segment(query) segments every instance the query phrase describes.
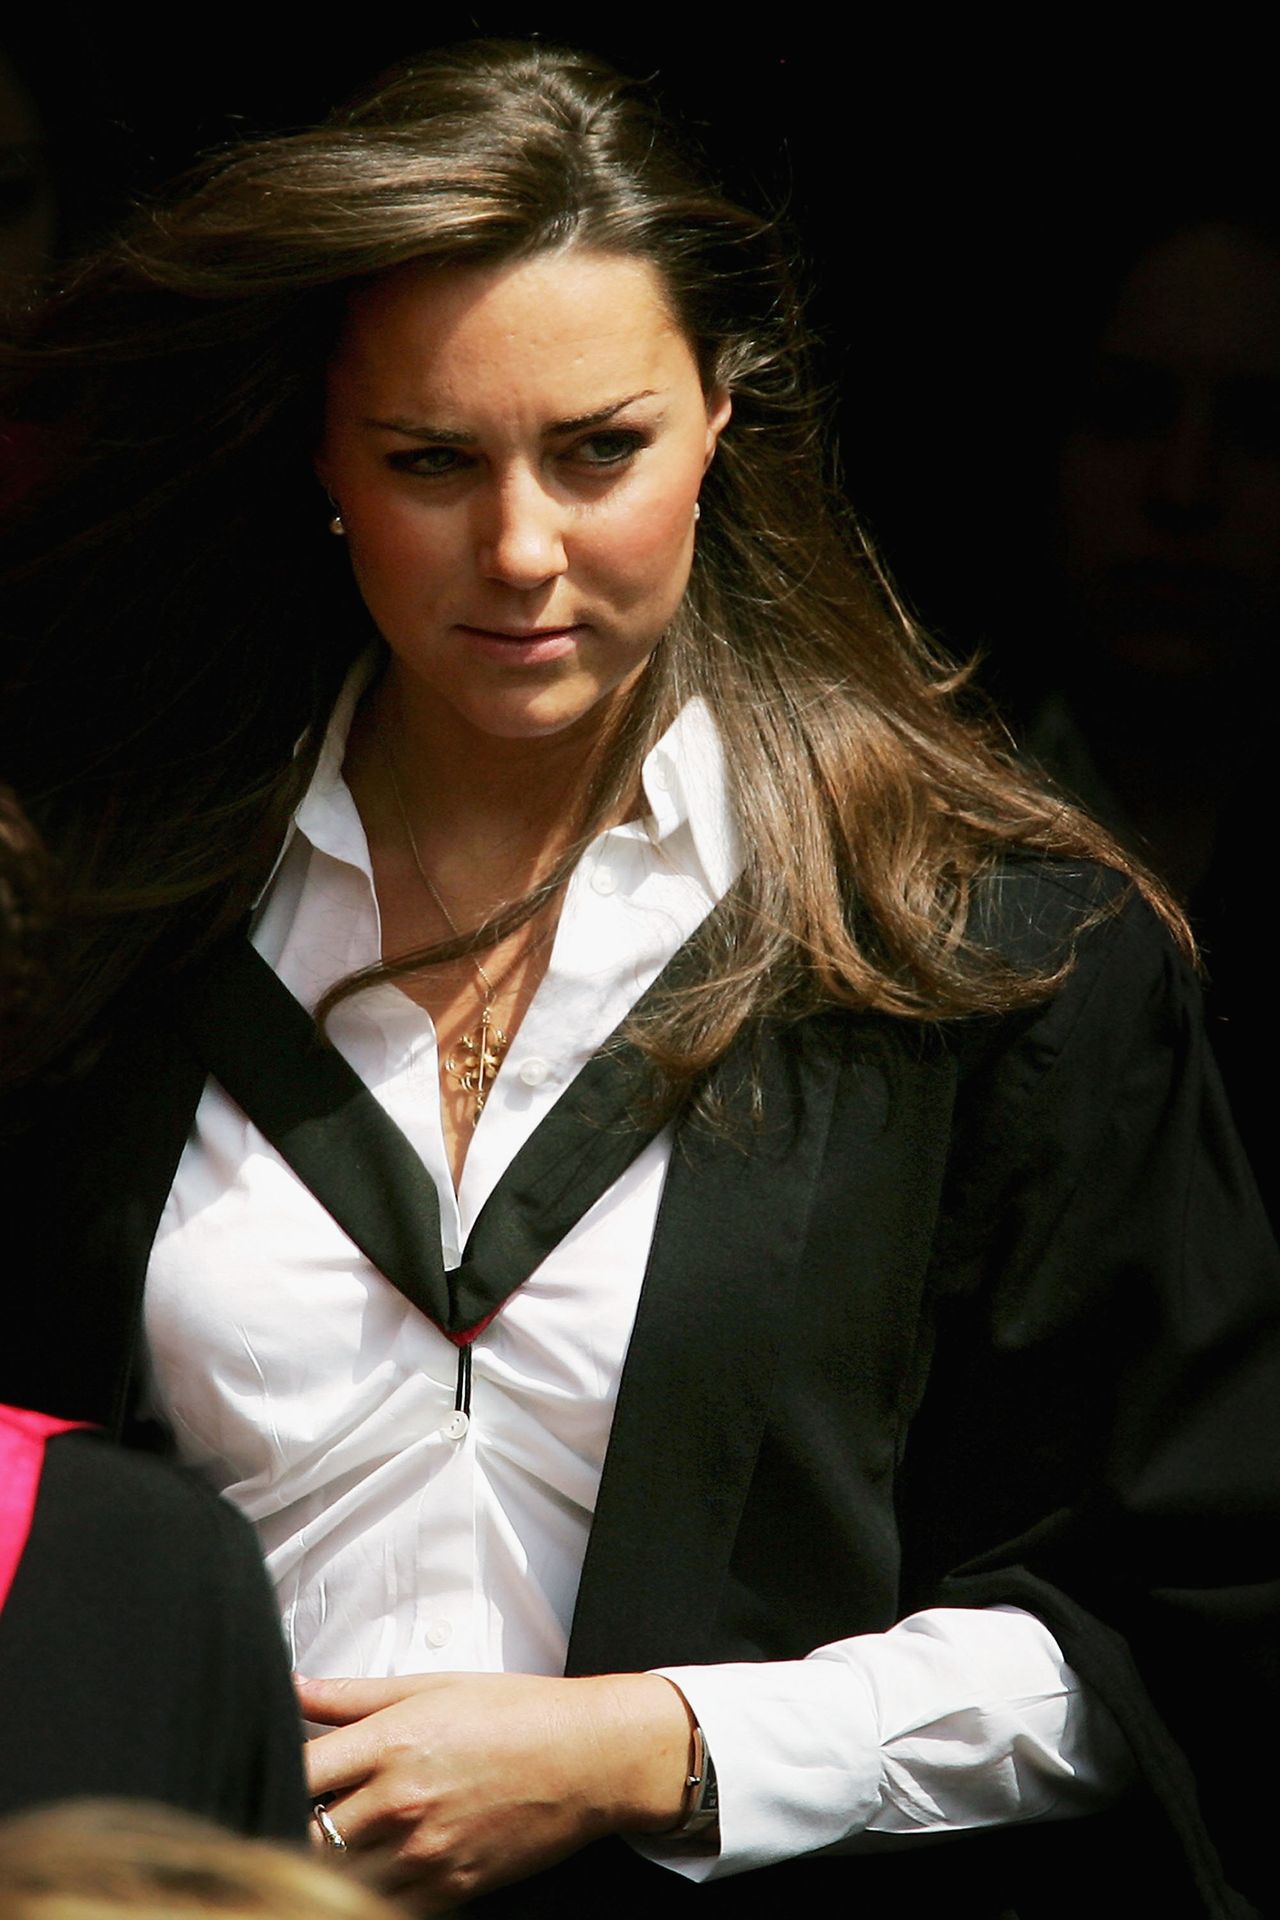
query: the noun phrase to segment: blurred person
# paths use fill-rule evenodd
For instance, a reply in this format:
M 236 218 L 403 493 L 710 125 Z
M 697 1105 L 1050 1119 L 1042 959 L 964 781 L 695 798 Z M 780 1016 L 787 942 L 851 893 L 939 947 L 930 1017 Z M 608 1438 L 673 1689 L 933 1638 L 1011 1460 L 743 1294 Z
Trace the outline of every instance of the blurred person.
M 238 1514 L 168 1463 L 111 1446 L 103 1436 L 61 1418 L 0 1406 L 0 1734 L 0 1814 L 87 1793 L 146 1797 L 213 1817 L 243 1832 L 289 1838 L 301 1833 L 304 1812 L 296 1710 L 256 1546 Z
M 1137 836 L 1183 898 L 1191 897 L 1209 869 L 1219 821 L 1270 723 L 1280 631 L 1280 244 L 1271 232 L 1223 220 L 1194 223 L 1155 242 L 1135 261 L 1119 289 L 1063 448 L 1059 473 L 1058 549 L 1075 649 L 1061 670 L 1117 821 Z
M 202 1819 L 143 1801 L 77 1800 L 0 1821 L 0 1920 L 147 1920 L 199 1920 L 199 1916 L 218 1916 L 218 1920 L 395 1920 L 400 1910 L 297 1849 L 236 1837 Z
M 1269 1118 L 1277 1058 L 1263 945 L 1257 938 L 1256 882 L 1268 833 L 1267 748 L 1280 705 L 1280 236 L 1272 218 L 1222 215 L 1175 222 L 1143 246 L 1124 272 L 1083 376 L 1058 466 L 1055 539 L 1059 606 L 1051 691 L 1041 700 L 1025 739 L 1040 763 L 1159 871 L 1186 906 L 1206 957 L 1209 979 L 1209 1031 L 1272 1219 L 1280 1193 Z

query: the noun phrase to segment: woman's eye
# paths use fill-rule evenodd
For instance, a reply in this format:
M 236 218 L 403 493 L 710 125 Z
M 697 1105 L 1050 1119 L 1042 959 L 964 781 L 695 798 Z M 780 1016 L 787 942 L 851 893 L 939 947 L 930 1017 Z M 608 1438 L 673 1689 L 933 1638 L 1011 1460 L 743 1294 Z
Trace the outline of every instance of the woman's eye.
M 467 456 L 460 449 L 444 445 L 436 445 L 398 450 L 388 456 L 388 462 L 394 469 L 426 477 L 443 477 L 459 472 L 467 463 Z
M 646 436 L 636 431 L 618 429 L 593 434 L 573 447 L 571 457 L 584 465 L 596 467 L 609 467 L 623 464 L 635 455 L 646 443 Z

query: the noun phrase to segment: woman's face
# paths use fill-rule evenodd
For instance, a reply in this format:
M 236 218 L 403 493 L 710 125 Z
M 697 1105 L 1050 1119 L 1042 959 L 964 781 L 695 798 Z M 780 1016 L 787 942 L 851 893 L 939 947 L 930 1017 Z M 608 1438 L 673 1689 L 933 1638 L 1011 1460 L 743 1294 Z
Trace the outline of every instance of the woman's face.
M 324 429 L 315 467 L 341 513 L 357 582 L 410 702 L 490 738 L 531 739 L 598 722 L 641 671 L 684 594 L 693 554 L 695 502 L 730 406 L 725 393 L 704 394 L 690 346 L 667 309 L 660 280 L 647 263 L 623 256 L 571 250 L 491 269 L 397 269 L 356 298 L 329 372 Z

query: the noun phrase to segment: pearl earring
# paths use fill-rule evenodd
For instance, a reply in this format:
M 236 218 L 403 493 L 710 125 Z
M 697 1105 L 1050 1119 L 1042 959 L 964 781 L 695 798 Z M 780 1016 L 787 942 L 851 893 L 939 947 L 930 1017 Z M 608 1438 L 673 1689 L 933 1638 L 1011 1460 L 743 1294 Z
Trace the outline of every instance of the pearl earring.
M 341 537 L 345 535 L 346 529 L 340 513 L 335 512 L 328 522 L 328 530 L 333 536 Z
M 695 501 L 693 509 L 693 518 L 696 523 L 700 518 L 701 510 L 699 502 Z

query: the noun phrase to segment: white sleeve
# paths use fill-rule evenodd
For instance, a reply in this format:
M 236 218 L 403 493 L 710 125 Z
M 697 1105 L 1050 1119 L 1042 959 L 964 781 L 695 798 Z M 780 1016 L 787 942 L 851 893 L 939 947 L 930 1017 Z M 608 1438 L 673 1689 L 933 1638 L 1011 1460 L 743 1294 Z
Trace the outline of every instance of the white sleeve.
M 650 1837 L 633 1843 L 648 1857 L 693 1879 L 720 1877 L 824 1848 L 856 1845 L 862 1834 L 912 1836 L 1085 1813 L 1117 1797 L 1132 1777 L 1128 1750 L 1108 1711 L 1080 1685 L 1045 1623 L 1020 1608 L 1001 1606 L 985 1609 L 933 1609 L 913 1615 L 886 1632 L 860 1635 L 819 1648 L 804 1660 L 660 1669 L 685 1696 L 703 1731 L 716 1768 L 720 1799 L 719 1840 Z

